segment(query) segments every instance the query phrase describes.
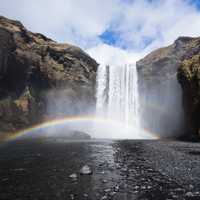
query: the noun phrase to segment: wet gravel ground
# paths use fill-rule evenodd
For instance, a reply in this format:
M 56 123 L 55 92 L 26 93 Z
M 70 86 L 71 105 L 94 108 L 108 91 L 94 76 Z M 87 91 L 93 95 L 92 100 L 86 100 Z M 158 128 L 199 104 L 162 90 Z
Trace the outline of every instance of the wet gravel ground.
M 116 141 L 103 140 L 95 141 L 70 142 L 63 140 L 57 140 L 48 139 L 44 140 L 18 140 L 18 141 L 0 144 L 0 200 L 25 200 L 29 199 L 38 200 L 54 199 L 63 200 L 104 200 L 111 199 L 116 200 L 147 199 L 158 200 L 167 200 L 176 199 L 187 200 L 200 199 L 200 144 L 168 141 L 146 141 L 138 140 Z M 84 165 L 88 165 L 92 171 L 92 174 L 84 175 L 79 172 Z

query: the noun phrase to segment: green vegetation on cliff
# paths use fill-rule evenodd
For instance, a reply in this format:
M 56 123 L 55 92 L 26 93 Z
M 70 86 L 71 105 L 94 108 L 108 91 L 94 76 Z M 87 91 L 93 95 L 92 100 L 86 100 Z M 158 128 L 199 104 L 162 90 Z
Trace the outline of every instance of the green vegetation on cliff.
M 181 83 L 183 90 L 183 103 L 186 117 L 188 125 L 191 131 L 197 134 L 200 134 L 200 51 L 199 53 L 185 59 L 181 64 L 178 70 L 178 78 L 180 83 Z

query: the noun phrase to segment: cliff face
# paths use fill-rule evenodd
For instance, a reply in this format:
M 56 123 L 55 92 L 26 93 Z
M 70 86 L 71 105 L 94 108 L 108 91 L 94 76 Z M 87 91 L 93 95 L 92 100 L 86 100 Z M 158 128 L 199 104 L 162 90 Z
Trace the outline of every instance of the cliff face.
M 187 90 L 188 86 L 183 86 L 183 93 L 181 87 L 181 86 L 177 78 L 177 72 L 181 64 L 186 57 L 190 57 L 198 53 L 200 49 L 200 38 L 180 37 L 171 45 L 154 51 L 138 62 L 137 61 L 137 66 L 139 77 L 139 86 L 140 94 L 142 101 L 141 103 L 143 120 L 143 125 L 153 131 L 158 132 L 162 136 L 166 137 L 171 136 L 175 136 L 178 134 L 184 134 L 189 131 L 189 127 L 187 123 L 185 123 L 188 113 L 186 106 L 188 101 L 188 97 L 189 92 L 185 90 Z M 180 70 L 182 75 L 183 70 Z M 184 70 L 184 67 L 180 68 Z M 183 80 L 180 77 L 179 80 Z
M 180 83 L 181 83 L 183 90 L 183 102 L 186 118 L 186 122 L 189 128 L 190 132 L 194 133 L 200 137 L 200 51 L 194 55 L 190 55 L 184 59 L 179 68 L 178 73 L 178 78 Z M 199 48 L 200 46 L 200 39 L 199 41 Z
M 52 40 L 40 34 L 30 32 L 19 22 L 0 17 L 0 132 L 11 131 L 25 127 L 47 118 L 58 117 L 64 115 L 71 115 L 89 112 L 95 102 L 95 82 L 96 72 L 98 64 L 83 51 L 79 48 L 68 44 L 59 44 Z
M 167 47 L 161 48 L 154 51 L 149 54 L 144 58 L 137 62 L 137 67 L 139 74 L 141 78 L 140 80 L 142 85 L 141 87 L 146 87 L 151 88 L 158 84 L 163 83 L 161 82 L 175 78 L 176 78 L 177 70 L 180 65 L 185 58 L 194 55 L 198 52 L 200 51 L 200 45 L 199 47 L 200 39 L 200 38 L 183 37 L 179 37 L 173 44 Z

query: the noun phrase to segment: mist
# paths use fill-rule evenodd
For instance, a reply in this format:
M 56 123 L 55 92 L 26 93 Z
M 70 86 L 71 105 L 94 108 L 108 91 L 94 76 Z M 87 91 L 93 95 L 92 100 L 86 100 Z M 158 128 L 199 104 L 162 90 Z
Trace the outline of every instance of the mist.
M 102 71 L 104 65 L 100 65 L 97 73 L 96 82 L 96 90 L 92 95 L 97 97 L 92 101 L 94 102 L 89 101 L 85 92 L 88 88 L 83 88 L 76 90 L 67 86 L 62 89 L 56 90 L 49 90 L 46 94 L 46 98 L 47 106 L 46 111 L 48 119 L 70 118 L 76 117 L 76 119 L 69 121 L 66 119 L 65 123 L 61 124 L 57 126 L 48 128 L 46 132 L 46 136 L 50 136 L 61 137 L 72 131 L 81 131 L 87 133 L 93 138 L 127 139 L 145 139 L 168 138 L 175 138 L 182 134 L 184 122 L 182 103 L 182 91 L 180 85 L 177 80 L 176 76 L 160 83 L 155 84 L 153 88 L 145 87 L 140 87 L 137 76 L 138 71 L 127 71 L 126 65 L 107 67 L 105 65 L 105 72 Z M 126 70 L 128 80 L 129 80 L 128 85 L 125 84 L 125 73 L 123 78 L 123 70 Z M 128 75 L 129 73 L 133 75 L 132 80 Z M 109 74 L 99 74 L 104 72 Z M 119 72 L 115 70 L 119 68 Z M 139 127 L 135 122 L 139 123 Z M 132 66 L 135 67 L 134 63 Z M 133 79 L 135 79 L 135 84 Z
M 141 88 L 139 92 L 140 94 L 140 112 L 141 126 L 152 131 L 157 135 L 162 138 L 175 138 L 180 136 L 184 132 L 182 132 L 184 125 L 184 116 L 182 100 L 182 90 L 180 84 L 179 84 L 176 76 L 172 78 L 161 83 L 157 83 L 153 88 L 148 88 L 146 85 L 146 88 Z

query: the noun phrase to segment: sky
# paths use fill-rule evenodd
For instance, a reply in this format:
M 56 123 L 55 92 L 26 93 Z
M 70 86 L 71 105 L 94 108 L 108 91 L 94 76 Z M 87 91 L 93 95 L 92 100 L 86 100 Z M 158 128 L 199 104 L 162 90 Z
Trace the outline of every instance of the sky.
M 0 15 L 21 21 L 28 29 L 34 32 L 39 32 L 59 42 L 72 44 L 80 47 L 86 51 L 101 64 L 115 64 L 119 65 L 125 63 L 134 63 L 148 53 L 157 48 L 164 46 L 169 45 L 180 36 L 191 36 L 193 37 L 200 36 L 200 0 L 31 0 L 0 0 Z

